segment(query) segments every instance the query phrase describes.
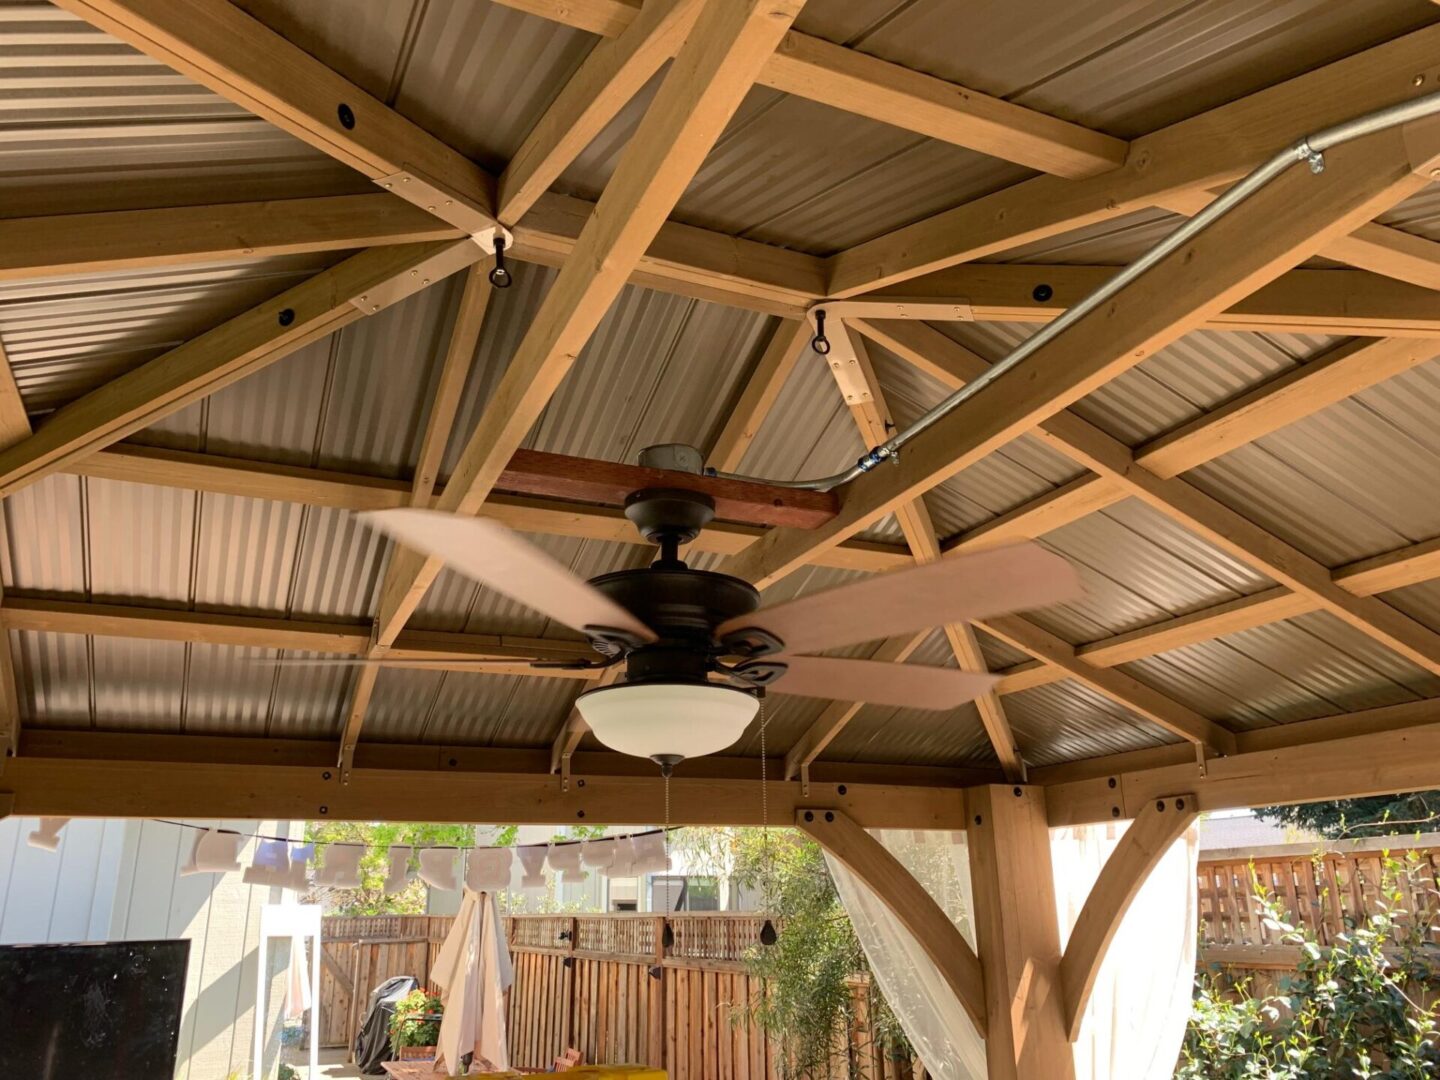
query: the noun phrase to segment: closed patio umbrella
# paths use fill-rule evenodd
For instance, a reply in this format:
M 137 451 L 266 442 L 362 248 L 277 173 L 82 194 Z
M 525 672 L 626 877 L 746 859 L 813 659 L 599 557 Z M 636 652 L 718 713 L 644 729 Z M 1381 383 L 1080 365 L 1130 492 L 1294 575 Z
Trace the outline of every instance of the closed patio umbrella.
M 460 910 L 432 968 L 431 979 L 440 989 L 444 1007 L 437 1047 L 437 1067 L 442 1061 L 450 1071 L 458 1071 L 463 1054 L 471 1051 L 490 1068 L 503 1071 L 509 1068 L 504 995 L 513 981 L 513 971 L 496 904 L 492 894 L 476 893 L 465 888 Z

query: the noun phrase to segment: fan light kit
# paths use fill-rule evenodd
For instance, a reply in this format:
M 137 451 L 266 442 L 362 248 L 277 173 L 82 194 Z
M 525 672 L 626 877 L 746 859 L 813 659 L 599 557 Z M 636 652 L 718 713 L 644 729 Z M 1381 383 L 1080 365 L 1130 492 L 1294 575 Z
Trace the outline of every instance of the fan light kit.
M 585 634 L 598 655 L 595 660 L 553 661 L 504 659 L 444 662 L 446 668 L 482 670 L 490 665 L 597 670 L 625 664 L 624 680 L 580 694 L 575 706 L 598 740 L 617 752 L 654 759 L 666 775 L 683 759 L 719 752 L 735 743 L 757 716 L 759 693 L 768 686 L 795 695 L 941 711 L 954 709 L 991 689 L 996 677 L 951 668 L 816 656 L 818 652 L 1078 598 L 1078 577 L 1066 561 L 1032 543 L 946 558 L 762 608 L 757 590 L 741 578 L 687 567 L 678 554 L 716 515 L 709 495 L 679 486 L 636 490 L 626 499 L 625 514 L 645 539 L 659 547 L 659 556 L 649 567 L 604 574 L 587 582 L 502 525 L 480 518 L 409 508 L 361 514 L 361 518 L 406 546 L 444 561 L 451 569 Z M 668 445 L 642 451 L 640 464 L 674 474 L 677 484 L 702 471 L 702 456 L 690 446 Z M 384 659 L 289 661 L 293 663 L 387 663 Z

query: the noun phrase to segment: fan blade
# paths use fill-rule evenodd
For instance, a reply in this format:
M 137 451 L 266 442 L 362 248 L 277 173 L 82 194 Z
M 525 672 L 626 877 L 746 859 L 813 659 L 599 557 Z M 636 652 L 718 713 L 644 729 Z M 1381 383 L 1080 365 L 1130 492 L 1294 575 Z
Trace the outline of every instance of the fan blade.
M 950 710 L 975 699 L 993 687 L 999 680 L 997 676 L 967 672 L 952 668 L 827 657 L 794 656 L 788 654 L 773 658 L 773 662 L 786 665 L 786 671 L 771 684 L 778 693 L 938 711 Z M 736 670 L 742 673 L 747 665 L 741 663 Z
M 489 520 L 422 509 L 397 509 L 362 513 L 356 516 L 414 550 L 442 559 L 451 569 L 583 633 L 591 626 L 624 631 L 648 642 L 657 636 L 635 616 L 511 530 Z
M 732 633 L 754 628 L 779 639 L 785 653 L 809 653 L 918 631 L 928 628 L 1073 600 L 1082 595 L 1078 575 L 1066 560 L 1032 543 L 987 550 L 888 573 L 732 618 L 719 626 L 715 636 L 723 642 Z

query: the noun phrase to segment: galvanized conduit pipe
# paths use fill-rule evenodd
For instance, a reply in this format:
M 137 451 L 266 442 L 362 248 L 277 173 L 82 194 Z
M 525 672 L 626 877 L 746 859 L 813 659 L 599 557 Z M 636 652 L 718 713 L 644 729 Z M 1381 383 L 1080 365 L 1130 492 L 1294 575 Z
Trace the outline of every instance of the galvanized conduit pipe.
M 771 480 L 709 470 L 709 474 L 729 479 L 746 480 L 783 488 L 828 491 L 850 482 L 885 461 L 896 457 L 903 446 L 1004 375 L 1211 225 L 1293 165 L 1307 161 L 1314 172 L 1324 171 L 1323 153 L 1326 149 L 1396 126 L 1440 113 L 1440 93 L 1435 93 L 1382 109 L 1322 130 L 1304 138 L 1274 155 L 1137 259 L 1048 324 L 975 379 L 961 387 L 916 420 L 914 424 L 868 452 L 846 471 L 824 478 L 789 481 Z

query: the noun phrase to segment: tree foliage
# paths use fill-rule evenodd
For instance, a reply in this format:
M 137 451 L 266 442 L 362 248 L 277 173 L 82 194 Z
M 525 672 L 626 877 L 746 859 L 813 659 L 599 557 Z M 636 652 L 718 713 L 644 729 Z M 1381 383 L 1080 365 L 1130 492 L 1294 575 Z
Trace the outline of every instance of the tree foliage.
M 1227 988 L 1214 977 L 1202 975 L 1176 1078 L 1180 1080 L 1324 1080 L 1337 1077 L 1412 1080 L 1440 1076 L 1440 1012 L 1424 1002 L 1440 985 L 1436 980 L 1435 911 L 1403 911 L 1403 880 L 1422 880 L 1432 896 L 1436 887 L 1428 867 L 1412 854 L 1405 862 L 1386 859 L 1377 909 L 1363 925 L 1352 927 L 1330 947 L 1322 947 L 1310 932 L 1291 923 L 1281 907 L 1256 886 L 1268 926 L 1282 942 L 1301 950 L 1296 975 L 1281 982 L 1280 993 L 1267 999 L 1251 995 L 1247 984 Z
M 868 973 L 865 957 L 831 880 L 819 845 L 793 830 L 737 829 L 683 829 L 674 842 L 692 865 L 720 875 L 728 873 L 741 886 L 759 891 L 762 909 L 781 928 L 773 946 L 755 945 L 745 959 L 751 974 L 765 980 L 767 992 L 736 1008 L 735 1020 L 750 1019 L 779 1042 L 784 1052 L 776 1056 L 785 1080 L 823 1080 L 853 1072 L 847 1036 L 856 1014 L 856 976 Z M 873 984 L 858 984 L 869 996 L 867 1013 L 874 1032 L 892 1054 L 908 1056 L 909 1050 L 897 1021 Z
M 1432 790 L 1365 798 L 1260 808 L 1255 812 L 1264 819 L 1309 830 L 1331 839 L 1359 836 L 1395 835 L 1429 830 L 1440 817 L 1440 791 Z

